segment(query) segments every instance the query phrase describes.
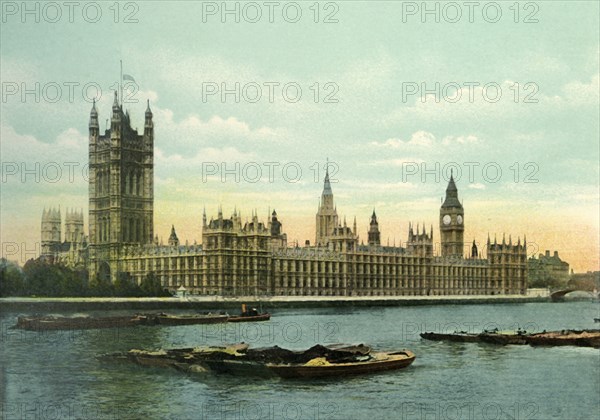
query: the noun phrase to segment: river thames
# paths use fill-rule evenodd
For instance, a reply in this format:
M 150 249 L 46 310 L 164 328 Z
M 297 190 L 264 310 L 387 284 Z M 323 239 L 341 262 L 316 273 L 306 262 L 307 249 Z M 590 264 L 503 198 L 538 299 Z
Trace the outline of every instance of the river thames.
M 143 327 L 107 330 L 33 332 L 9 329 L 16 321 L 17 313 L 0 313 L 1 338 L 0 355 L 0 419 L 15 419 L 339 419 L 596 419 L 600 408 L 600 353 L 598 349 L 570 347 L 495 346 L 490 344 L 433 342 L 420 339 L 419 333 L 426 331 L 452 332 L 456 330 L 479 332 L 484 329 L 514 330 L 520 328 L 529 331 L 594 328 L 594 318 L 600 317 L 600 304 L 590 301 L 558 303 L 483 304 L 365 308 L 284 309 L 273 311 L 272 321 L 258 323 L 203 325 L 172 327 Z M 244 378 L 206 373 L 186 374 L 171 369 L 147 368 L 131 364 L 98 360 L 97 355 L 136 348 L 151 349 L 225 344 L 244 341 L 255 347 L 276 345 L 292 349 L 306 348 L 318 343 L 365 343 L 382 350 L 406 348 L 416 352 L 417 360 L 409 368 L 386 373 L 338 379 L 314 380 L 295 380 Z M 90 312 L 90 314 L 115 315 L 124 311 Z

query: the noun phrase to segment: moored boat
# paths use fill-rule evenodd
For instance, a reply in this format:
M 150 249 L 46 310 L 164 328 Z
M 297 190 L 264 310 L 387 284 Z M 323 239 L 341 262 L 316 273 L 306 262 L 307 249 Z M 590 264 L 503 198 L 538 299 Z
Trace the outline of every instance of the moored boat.
M 314 363 L 308 362 L 302 365 L 274 364 L 266 364 L 267 369 L 278 376 L 285 378 L 313 378 L 332 377 L 353 375 L 373 373 L 404 368 L 413 363 L 416 357 L 413 352 L 406 350 L 401 351 L 387 352 L 372 352 L 368 360 L 342 363 L 330 363 L 325 360 L 321 361 L 318 360 Z
M 228 316 L 226 315 L 213 314 L 199 315 L 181 315 L 159 314 L 157 317 L 158 323 L 159 325 L 174 326 L 186 325 L 207 324 L 223 323 L 228 321 Z
M 263 314 L 252 315 L 248 315 L 230 316 L 227 321 L 230 322 L 249 322 L 266 321 L 270 320 L 271 315 L 269 314 L 271 313 L 261 313 Z
M 465 342 L 479 342 L 481 341 L 478 334 L 468 333 L 441 333 L 429 332 L 425 332 L 420 334 L 421 337 L 425 339 L 437 341 Z
M 65 317 L 43 316 L 18 317 L 15 328 L 35 331 L 58 330 L 93 329 L 132 327 L 140 325 L 151 325 L 155 322 L 146 315 L 132 315 L 127 316 L 103 317 Z
M 113 358 L 129 360 L 138 364 L 148 366 L 166 366 L 189 372 L 202 372 L 209 371 L 246 376 L 272 376 L 286 378 L 310 378 L 333 377 L 373 373 L 404 368 L 413 363 L 416 357 L 410 350 L 401 350 L 386 352 L 371 352 L 370 347 L 362 345 L 352 346 L 327 346 L 316 345 L 304 351 L 294 351 L 281 348 L 277 346 L 252 350 L 244 343 L 232 346 L 220 347 L 204 347 L 151 351 L 133 349 L 125 354 L 109 355 Z
M 564 330 L 562 331 L 544 332 L 530 335 L 526 337 L 527 343 L 532 346 L 575 346 L 600 348 L 600 330 Z
M 246 304 L 242 304 L 242 310 L 240 315 L 232 316 L 228 317 L 228 322 L 248 322 L 265 321 L 269 320 L 271 316 L 270 313 L 261 313 L 255 308 L 247 309 Z
M 28 316 L 18 317 L 15 328 L 36 331 L 60 330 L 100 329 L 105 328 L 120 328 L 140 326 L 154 326 L 158 325 L 167 326 L 222 323 L 227 322 L 228 318 L 226 314 L 221 315 L 211 314 L 177 315 L 162 313 L 157 314 L 138 314 L 121 316 L 105 317 L 95 317 L 91 316 L 79 317 L 35 316 Z
M 528 344 L 532 346 L 563 346 L 567 345 L 574 346 L 600 348 L 600 330 L 562 330 L 560 331 L 555 331 L 535 333 L 528 333 L 524 331 L 518 331 L 515 333 L 506 333 L 485 331 L 481 333 L 455 333 L 451 334 L 427 332 L 420 334 L 422 338 L 430 340 L 458 342 L 479 342 L 502 345 L 524 345 Z

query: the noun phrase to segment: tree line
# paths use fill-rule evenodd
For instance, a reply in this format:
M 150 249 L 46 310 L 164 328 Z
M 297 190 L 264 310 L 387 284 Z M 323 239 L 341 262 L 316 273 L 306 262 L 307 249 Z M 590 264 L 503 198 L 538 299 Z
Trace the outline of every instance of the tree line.
M 149 272 L 139 285 L 126 273 L 121 273 L 115 282 L 89 281 L 89 275 L 86 269 L 72 269 L 61 264 L 54 264 L 39 258 L 28 260 L 23 267 L 2 258 L 0 262 L 0 297 L 17 296 L 60 297 L 144 297 L 171 296 L 170 292 L 163 288 L 158 277 L 153 272 Z

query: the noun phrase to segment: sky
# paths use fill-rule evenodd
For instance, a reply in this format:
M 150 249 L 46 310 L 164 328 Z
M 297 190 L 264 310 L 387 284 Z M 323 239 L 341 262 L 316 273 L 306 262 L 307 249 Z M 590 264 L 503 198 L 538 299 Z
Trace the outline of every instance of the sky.
M 142 129 L 147 99 L 155 117 L 155 233 L 166 243 L 172 223 L 183 243 L 201 242 L 202 211 L 215 218 L 220 204 L 226 216 L 240 210 L 243 220 L 256 211 L 263 220 L 275 208 L 291 243 L 314 242 L 316 213 L 328 161 L 338 215 L 350 224 L 356 216 L 360 240 L 366 240 L 370 212 L 377 211 L 383 243 L 405 244 L 409 222 L 434 227 L 434 243 L 439 241 L 439 206 L 452 170 L 465 211 L 465 241 L 484 245 L 487 238 L 527 239 L 529 255 L 556 250 L 576 273 L 599 269 L 599 2 L 593 1 L 476 2 L 471 7 L 462 2 L 337 1 L 333 2 L 76 2 L 73 7 L 59 3 L 1 3 L 0 56 L 2 95 L 0 106 L 0 148 L 2 167 L 0 186 L 0 236 L 3 257 L 22 262 L 39 252 L 41 213 L 48 207 L 83 209 L 87 228 L 88 189 L 86 173 L 89 111 L 95 97 L 102 129 L 110 116 L 114 90 L 119 85 L 121 60 L 124 73 L 133 77 L 123 98 L 134 127 Z

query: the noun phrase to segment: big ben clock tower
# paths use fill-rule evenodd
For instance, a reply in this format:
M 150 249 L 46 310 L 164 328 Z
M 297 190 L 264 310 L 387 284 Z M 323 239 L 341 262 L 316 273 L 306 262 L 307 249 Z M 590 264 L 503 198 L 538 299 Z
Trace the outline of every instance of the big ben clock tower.
M 464 232 L 464 212 L 463 207 L 458 198 L 457 188 L 454 181 L 452 173 L 446 192 L 446 197 L 440 209 L 440 231 L 442 256 L 446 256 L 463 257 L 463 250 L 464 242 L 463 238 Z

